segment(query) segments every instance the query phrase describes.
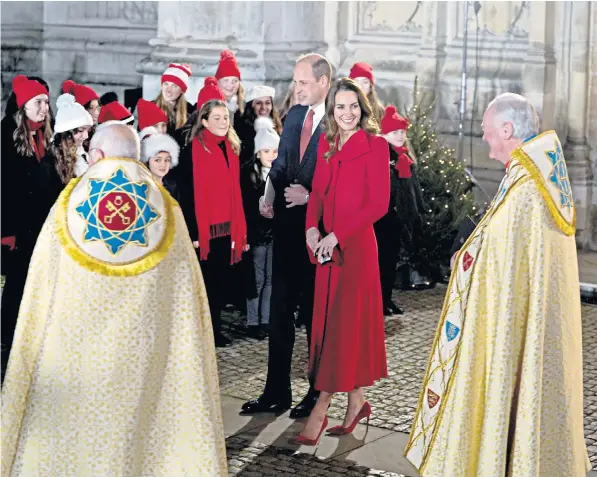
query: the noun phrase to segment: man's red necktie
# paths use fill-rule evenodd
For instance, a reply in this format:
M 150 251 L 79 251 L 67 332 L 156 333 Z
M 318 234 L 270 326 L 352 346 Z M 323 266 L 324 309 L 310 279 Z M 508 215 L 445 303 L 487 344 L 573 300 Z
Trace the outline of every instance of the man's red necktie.
M 305 120 L 303 126 L 300 139 L 300 151 L 299 162 L 302 161 L 303 157 L 311 138 L 313 125 L 314 113 L 314 109 L 309 109 Z

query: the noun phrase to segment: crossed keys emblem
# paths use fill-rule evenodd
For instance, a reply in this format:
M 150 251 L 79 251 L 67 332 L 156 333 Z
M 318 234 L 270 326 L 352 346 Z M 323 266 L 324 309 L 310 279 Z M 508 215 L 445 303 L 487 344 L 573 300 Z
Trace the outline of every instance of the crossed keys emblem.
M 107 224 L 111 224 L 114 217 L 117 215 L 121 218 L 123 225 L 130 225 L 131 219 L 124 214 L 131 209 L 130 203 L 124 203 L 122 196 L 118 195 L 114 198 L 114 202 L 108 200 L 106 204 L 106 208 L 112 213 L 103 217 L 103 222 Z

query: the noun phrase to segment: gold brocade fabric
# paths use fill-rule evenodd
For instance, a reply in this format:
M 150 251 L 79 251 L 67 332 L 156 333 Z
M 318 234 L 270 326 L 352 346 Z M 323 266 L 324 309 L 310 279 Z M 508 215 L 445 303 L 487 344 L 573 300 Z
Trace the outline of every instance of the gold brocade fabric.
M 56 205 L 43 228 L 32 258 L 2 396 L 2 477 L 13 477 L 222 477 L 228 475 L 214 343 L 207 298 L 196 254 L 189 239 L 182 213 L 176 205 L 172 207 L 175 231 L 172 245 L 156 266 L 143 273 L 126 277 L 112 276 L 91 271 L 74 260 L 62 246 L 57 234 Z
M 590 468 L 583 433 L 583 392 L 580 296 L 575 236 L 565 233 L 554 219 L 553 211 L 532 174 L 514 161 L 490 210 L 459 254 L 448 291 L 406 455 L 425 477 L 584 477 Z M 508 184 L 510 175 L 519 175 L 518 179 Z M 461 280 L 462 274 L 470 271 L 472 275 Z

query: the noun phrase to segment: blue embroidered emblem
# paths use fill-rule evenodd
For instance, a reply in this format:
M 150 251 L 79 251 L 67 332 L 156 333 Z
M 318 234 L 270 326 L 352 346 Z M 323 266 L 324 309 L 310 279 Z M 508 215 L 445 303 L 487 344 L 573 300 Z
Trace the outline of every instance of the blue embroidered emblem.
M 127 176 L 123 169 L 119 168 L 108 180 L 90 179 L 89 184 L 89 197 L 76 207 L 76 211 L 86 222 L 86 228 L 84 236 L 84 241 L 102 241 L 113 255 L 117 254 L 129 243 L 144 246 L 148 246 L 147 233 L 147 227 L 161 216 L 147 200 L 148 184 L 143 182 L 132 182 Z
M 455 339 L 459 333 L 461 329 L 457 326 L 448 321 L 446 323 L 446 334 L 449 342 Z
M 564 158 L 560 144 L 556 141 L 556 148 L 551 151 L 546 151 L 545 153 L 551 161 L 554 167 L 548 179 L 558 188 L 560 195 L 560 206 L 570 209 L 573 204 L 573 199 L 571 187 Z

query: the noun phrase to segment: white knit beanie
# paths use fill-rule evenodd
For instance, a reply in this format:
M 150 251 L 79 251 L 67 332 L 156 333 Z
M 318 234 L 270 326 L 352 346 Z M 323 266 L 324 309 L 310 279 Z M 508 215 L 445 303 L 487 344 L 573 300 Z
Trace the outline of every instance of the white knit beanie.
M 59 133 L 74 130 L 80 127 L 93 126 L 93 119 L 83 106 L 76 102 L 74 96 L 70 94 L 61 94 L 57 100 L 57 111 L 55 121 L 54 132 Z
M 272 120 L 268 117 L 258 117 L 253 124 L 256 132 L 255 141 L 255 148 L 254 152 L 255 154 L 264 149 L 273 149 L 278 148 L 280 140 L 279 136 L 275 130 Z
M 247 103 L 255 99 L 263 97 L 271 97 L 273 102 L 275 95 L 275 88 L 269 86 L 263 85 L 259 85 L 252 88 L 246 97 L 245 102 Z
M 151 158 L 156 156 L 159 152 L 168 152 L 171 157 L 171 168 L 176 167 L 178 164 L 180 147 L 173 138 L 167 134 L 152 134 L 144 138 L 141 144 L 141 152 L 140 161 L 147 164 Z

